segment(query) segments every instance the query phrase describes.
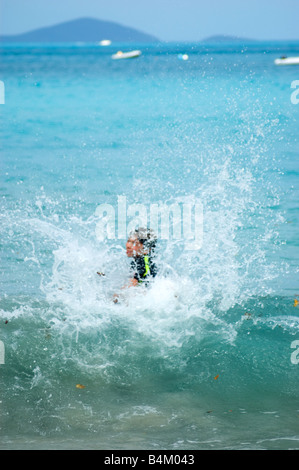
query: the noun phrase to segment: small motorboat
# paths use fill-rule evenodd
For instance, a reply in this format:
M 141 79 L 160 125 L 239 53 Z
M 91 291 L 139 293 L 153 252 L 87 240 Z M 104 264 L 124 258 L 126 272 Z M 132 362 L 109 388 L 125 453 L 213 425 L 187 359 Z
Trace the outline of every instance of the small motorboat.
M 282 56 L 284 57 L 279 58 L 274 61 L 276 65 L 299 65 L 299 57 L 286 57 Z
M 111 40 L 105 39 L 104 39 L 100 41 L 99 44 L 99 45 L 103 46 L 107 46 L 111 45 Z
M 116 60 L 123 59 L 137 58 L 138 57 L 141 55 L 141 51 L 139 50 L 132 50 L 134 51 L 126 52 L 118 51 L 117 53 L 112 55 L 112 59 Z

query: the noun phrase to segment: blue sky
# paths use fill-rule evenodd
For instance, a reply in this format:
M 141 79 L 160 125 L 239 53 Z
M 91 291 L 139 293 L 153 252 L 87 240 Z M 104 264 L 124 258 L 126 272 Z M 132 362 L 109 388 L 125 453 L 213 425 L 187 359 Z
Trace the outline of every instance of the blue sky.
M 105 0 L 0 0 L 0 34 L 15 34 L 50 25 L 82 17 L 92 17 L 112 21 L 135 28 L 155 36 L 164 41 L 196 41 L 217 34 L 225 34 L 245 37 L 255 39 L 299 39 L 299 0 Z

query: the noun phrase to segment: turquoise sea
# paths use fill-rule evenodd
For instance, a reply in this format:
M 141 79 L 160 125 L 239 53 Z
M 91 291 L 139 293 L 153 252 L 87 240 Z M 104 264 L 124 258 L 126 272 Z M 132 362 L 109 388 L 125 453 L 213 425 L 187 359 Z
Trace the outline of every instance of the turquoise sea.
M 259 42 L 247 44 L 113 44 L 104 48 L 96 44 L 9 44 L 1 46 L 0 80 L 5 84 L 5 104 L 0 106 L 1 163 L 0 212 L 0 449 L 143 449 L 148 450 L 273 449 L 299 449 L 299 228 L 298 204 L 299 148 L 298 133 L 299 105 L 292 103 L 292 83 L 299 78 L 299 66 L 274 66 L 274 59 L 283 55 L 299 56 L 299 42 Z M 126 197 L 127 205 L 180 204 L 184 201 L 200 200 L 203 208 L 203 238 L 201 248 L 190 252 L 178 238 L 160 239 L 157 249 L 158 276 L 148 289 L 138 288 L 127 292 L 122 302 L 114 304 L 111 296 L 127 281 L 129 265 L 125 252 L 125 239 L 99 240 L 96 233 L 98 205 L 108 204 L 117 210 L 118 196 Z M 111 55 L 119 50 L 141 49 L 142 55 L 138 59 L 113 61 Z

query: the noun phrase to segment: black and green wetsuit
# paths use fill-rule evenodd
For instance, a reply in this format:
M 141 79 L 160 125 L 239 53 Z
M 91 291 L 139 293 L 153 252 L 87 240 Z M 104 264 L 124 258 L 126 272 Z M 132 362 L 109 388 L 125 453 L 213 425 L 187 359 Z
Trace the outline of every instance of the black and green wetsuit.
M 157 273 L 157 270 L 155 265 L 150 255 L 144 255 L 146 256 L 141 256 L 134 258 L 134 259 L 131 263 L 131 269 L 133 270 L 134 274 L 134 279 L 136 279 L 139 283 L 143 283 L 144 281 L 146 285 L 151 277 L 155 277 Z

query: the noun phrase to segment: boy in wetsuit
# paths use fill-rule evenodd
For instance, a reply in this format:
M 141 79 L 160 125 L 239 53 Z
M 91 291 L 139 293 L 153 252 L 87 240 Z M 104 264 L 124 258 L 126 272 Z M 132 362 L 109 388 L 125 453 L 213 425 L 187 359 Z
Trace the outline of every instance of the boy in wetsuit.
M 156 238 L 152 230 L 148 229 L 140 228 L 132 231 L 126 244 L 126 253 L 128 257 L 133 258 L 131 265 L 132 274 L 133 276 L 130 281 L 129 286 L 125 287 L 135 286 L 142 284 L 148 285 L 149 278 L 156 276 L 157 270 L 152 258 L 156 242 Z M 118 295 L 114 294 L 114 303 L 118 303 Z
M 140 228 L 131 233 L 126 245 L 126 252 L 128 257 L 132 257 L 131 268 L 134 274 L 130 284 L 135 286 L 143 282 L 147 283 L 150 277 L 155 277 L 157 272 L 156 267 L 153 261 L 152 257 L 156 242 L 156 238 L 152 230 Z

